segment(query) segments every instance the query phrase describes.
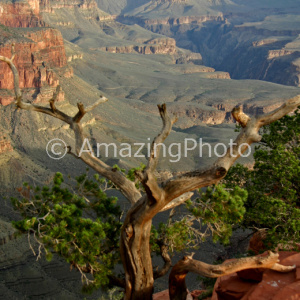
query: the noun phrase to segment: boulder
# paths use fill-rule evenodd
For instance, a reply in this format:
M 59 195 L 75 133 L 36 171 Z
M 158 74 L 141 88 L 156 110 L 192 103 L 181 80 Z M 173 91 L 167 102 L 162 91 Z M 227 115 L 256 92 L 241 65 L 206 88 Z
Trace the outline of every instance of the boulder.
M 280 264 L 288 266 L 289 265 L 296 265 L 296 270 L 286 273 L 277 272 L 269 269 L 264 269 L 244 270 L 240 272 L 218 278 L 215 285 L 212 300 L 265 300 L 270 299 L 275 300 L 295 300 L 300 299 L 300 252 L 295 252 L 281 251 L 279 256 Z

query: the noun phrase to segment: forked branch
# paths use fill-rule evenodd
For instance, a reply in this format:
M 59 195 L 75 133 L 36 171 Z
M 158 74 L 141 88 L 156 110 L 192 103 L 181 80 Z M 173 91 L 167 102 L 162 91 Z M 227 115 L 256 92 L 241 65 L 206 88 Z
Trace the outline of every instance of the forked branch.
M 162 146 L 163 143 L 170 133 L 172 129 L 173 124 L 177 121 L 177 117 L 169 115 L 166 108 L 166 104 L 161 104 L 163 105 L 158 105 L 158 109 L 163 123 L 163 126 L 161 131 L 154 139 L 151 145 L 150 151 L 150 155 L 148 159 L 148 163 L 144 171 L 140 172 L 136 174 L 139 179 L 143 185 L 148 196 L 154 202 L 162 200 L 162 195 L 163 191 L 158 184 L 156 178 L 155 180 L 154 172 L 156 169 L 159 159 Z
M 244 113 L 241 106 L 233 109 L 232 114 L 236 121 L 239 122 L 242 128 L 240 133 L 232 144 L 227 150 L 224 156 L 216 160 L 216 162 L 209 168 L 202 170 L 197 170 L 192 172 L 188 172 L 172 178 L 162 184 L 165 195 L 164 205 L 166 205 L 174 199 L 185 193 L 192 191 L 196 189 L 214 184 L 220 181 L 226 175 L 228 170 L 241 155 L 250 148 L 250 145 L 255 142 L 259 142 L 262 138 L 259 134 L 259 130 L 262 126 L 267 125 L 281 118 L 285 115 L 295 110 L 300 104 L 300 95 L 286 101 L 282 106 L 272 112 L 263 115 L 250 118 L 249 116 Z
M 214 278 L 219 277 L 237 272 L 243 270 L 249 269 L 260 268 L 271 269 L 280 272 L 288 272 L 295 270 L 296 266 L 286 266 L 279 264 L 279 254 L 269 251 L 267 256 L 256 256 L 237 259 L 230 260 L 219 265 L 212 265 L 193 259 L 192 256 L 186 256 L 175 265 L 172 270 L 169 277 L 169 288 L 170 300 L 185 300 L 187 295 L 187 290 L 185 280 L 186 275 L 190 272 L 198 274 L 202 276 Z

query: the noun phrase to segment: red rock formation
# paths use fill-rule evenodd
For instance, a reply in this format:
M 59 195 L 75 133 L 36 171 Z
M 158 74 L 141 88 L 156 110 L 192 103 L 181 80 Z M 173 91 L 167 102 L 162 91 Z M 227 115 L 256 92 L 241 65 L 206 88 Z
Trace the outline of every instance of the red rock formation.
M 58 30 L 49 28 L 28 32 L 26 36 L 28 38 L 16 43 L 15 47 L 16 55 L 14 61 L 19 72 L 21 88 L 39 88 L 41 94 L 40 99 L 45 99 L 47 95 L 51 94 L 52 95 L 59 82 L 58 78 L 52 68 L 60 68 L 65 67 L 67 63 L 63 41 L 61 34 Z M 13 89 L 13 76 L 7 64 L 0 62 L 0 89 Z M 0 45 L 0 55 L 11 57 L 11 43 Z M 13 98 L 1 95 L 1 104 L 6 105 L 10 104 Z M 64 99 L 63 92 L 59 96 L 60 101 Z M 43 89 L 48 91 L 43 94 Z
M 15 2 L 9 3 L 11 2 L 0 3 L 0 23 L 6 26 L 13 27 L 40 27 L 43 23 L 41 20 L 39 13 L 40 13 L 39 8 L 39 0 L 29 0 L 26 2 Z
M 31 39 L 26 42 L 16 43 L 15 48 L 16 56 L 14 61 L 19 71 L 20 81 L 20 88 L 41 87 L 45 81 L 52 86 L 58 86 L 58 81 L 54 73 L 50 68 L 57 67 L 62 67 L 66 66 L 66 57 L 61 33 L 57 30 L 49 28 L 28 33 L 27 37 Z M 0 89 L 13 89 L 13 77 L 8 66 L 1 62 L 0 77 Z M 11 43 L 3 45 L 0 45 L 0 54 L 7 57 L 11 57 Z
M 219 278 L 216 282 L 213 295 L 212 300 L 236 300 L 240 299 L 247 300 L 264 300 L 268 299 L 279 300 L 284 300 L 300 299 L 300 253 L 296 252 L 280 252 L 279 261 L 280 259 L 280 264 L 287 265 L 296 265 L 297 267 L 296 271 L 285 273 L 276 272 L 271 270 L 264 270 L 260 269 L 256 270 L 246 270 L 242 272 L 236 273 Z M 254 277 L 253 272 L 257 272 L 258 276 Z M 246 273 L 252 273 L 250 277 Z

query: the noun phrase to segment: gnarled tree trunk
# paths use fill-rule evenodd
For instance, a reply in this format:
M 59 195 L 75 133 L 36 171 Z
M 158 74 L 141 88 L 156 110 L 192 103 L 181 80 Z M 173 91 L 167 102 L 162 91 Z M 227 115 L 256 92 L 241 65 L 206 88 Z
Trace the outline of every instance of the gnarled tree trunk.
M 154 281 L 151 254 L 149 240 L 150 242 L 150 234 L 152 222 L 150 219 L 149 221 L 143 224 L 134 224 L 130 223 L 123 226 L 121 237 L 121 247 L 120 249 L 125 272 L 126 290 L 124 300 L 136 300 L 140 299 L 151 300 L 152 298 Z
M 136 188 L 135 184 L 122 173 L 109 166 L 98 158 L 94 157 L 91 153 L 84 152 L 79 158 L 102 176 L 110 180 L 123 194 L 132 205 L 126 216 L 121 232 L 120 240 L 122 261 L 125 271 L 125 300 L 152 299 L 153 287 L 154 280 L 150 249 L 150 231 L 153 217 L 160 212 L 177 206 L 188 200 L 196 189 L 217 183 L 224 177 L 231 166 L 252 143 L 260 141 L 261 137 L 258 132 L 261 127 L 277 120 L 297 108 L 300 104 L 300 96 L 295 96 L 277 109 L 269 113 L 251 118 L 242 112 L 242 107 L 235 108 L 232 112 L 233 118 L 242 125 L 242 130 L 234 142 L 232 148 L 228 148 L 225 156 L 217 159 L 215 163 L 207 169 L 197 170 L 176 176 L 158 185 L 154 173 L 158 162 L 161 145 L 170 133 L 176 118 L 168 115 L 165 104 L 157 106 L 163 123 L 163 127 L 160 133 L 153 141 L 147 167 L 141 172 L 137 172 L 136 176 L 144 186 L 144 195 Z M 68 147 L 69 153 L 75 156 L 79 155 L 84 139 L 83 130 L 80 122 L 84 115 L 101 103 L 106 102 L 107 98 L 101 96 L 99 100 L 86 109 L 82 103 L 78 103 L 78 111 L 73 117 L 56 108 L 55 101 L 60 87 L 49 102 L 49 108 L 22 101 L 23 96 L 19 86 L 19 75 L 16 67 L 13 62 L 15 55 L 13 45 L 11 58 L 0 56 L 0 60 L 8 64 L 14 74 L 14 85 L 17 108 L 34 111 L 46 114 L 67 123 L 74 132 L 76 143 L 76 154 L 71 152 L 71 147 Z M 187 258 L 174 267 L 170 281 L 170 293 L 171 299 L 184 299 L 186 291 L 184 279 L 186 274 L 190 271 L 199 273 L 199 269 L 208 271 L 203 275 L 208 276 L 212 274 L 221 276 L 233 271 L 232 264 L 222 265 L 218 268 Z M 270 268 L 280 271 L 287 270 L 276 263 L 276 257 L 271 255 L 270 260 L 261 265 L 261 261 L 254 259 L 252 265 Z M 242 260 L 235 265 L 240 265 L 240 270 L 249 268 L 249 261 Z M 170 260 L 166 260 L 166 266 L 170 266 Z M 165 268 L 160 274 L 165 274 L 167 269 Z

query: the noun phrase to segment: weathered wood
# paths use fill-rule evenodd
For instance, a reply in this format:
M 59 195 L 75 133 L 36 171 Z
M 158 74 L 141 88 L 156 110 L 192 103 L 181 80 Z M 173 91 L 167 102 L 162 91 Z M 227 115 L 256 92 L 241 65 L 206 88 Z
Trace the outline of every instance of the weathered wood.
M 84 134 L 80 122 L 84 116 L 98 105 L 108 100 L 102 96 L 94 104 L 86 108 L 82 103 L 78 103 L 78 113 L 74 116 L 70 116 L 56 108 L 55 101 L 58 91 L 49 102 L 49 108 L 22 101 L 22 93 L 19 86 L 19 75 L 16 67 L 13 62 L 15 55 L 13 45 L 11 58 L 0 56 L 0 60 L 8 64 L 13 73 L 14 79 L 14 86 L 17 108 L 34 111 L 49 115 L 69 124 L 75 135 L 76 145 L 74 154 L 69 146 L 69 153 L 76 156 L 101 175 L 111 181 L 119 189 L 132 205 L 126 216 L 121 230 L 120 245 L 120 251 L 125 273 L 125 300 L 146 299 L 152 299 L 154 279 L 149 241 L 152 222 L 152 218 L 158 213 L 177 206 L 189 199 L 195 189 L 208 186 L 217 183 L 224 177 L 231 166 L 247 149 L 253 142 L 258 142 L 261 138 L 258 132 L 261 127 L 279 119 L 300 105 L 300 95 L 292 98 L 279 108 L 265 115 L 251 118 L 242 112 L 242 107 L 235 108 L 232 112 L 233 117 L 241 124 L 242 130 L 234 142 L 232 149 L 228 148 L 224 157 L 220 158 L 209 168 L 202 170 L 197 170 L 173 177 L 159 185 L 154 175 L 159 159 L 160 147 L 156 145 L 162 143 L 170 133 L 176 118 L 168 114 L 165 104 L 157 106 L 163 123 L 161 131 L 152 143 L 150 155 L 146 169 L 136 174 L 144 186 L 146 192 L 143 196 L 133 182 L 127 179 L 125 175 L 112 168 L 105 163 L 88 152 L 84 152 L 78 157 L 81 148 L 84 142 Z M 292 267 L 285 267 L 277 264 L 277 255 L 269 254 L 268 258 L 263 260 L 257 258 L 240 260 L 235 263 L 225 264 L 218 266 L 213 266 L 198 262 L 188 257 L 176 264 L 172 271 L 172 276 L 170 280 L 170 293 L 179 295 L 175 299 L 183 299 L 186 292 L 185 277 L 188 272 L 200 273 L 205 276 L 221 276 L 231 272 L 248 268 L 252 266 L 268 267 L 280 271 L 292 270 Z M 165 266 L 158 275 L 163 275 L 170 266 L 170 261 L 165 252 Z
M 192 256 L 185 256 L 183 259 L 176 263 L 171 272 L 169 278 L 169 290 L 170 300 L 186 300 L 187 290 L 185 280 L 186 275 L 190 272 L 192 272 L 206 277 L 215 278 L 234 273 L 246 269 L 263 268 L 270 269 L 281 272 L 289 272 L 297 268 L 294 266 L 286 266 L 279 264 L 279 254 L 269 251 L 267 256 L 261 256 L 261 255 L 230 260 L 219 265 L 212 265 L 193 259 Z

